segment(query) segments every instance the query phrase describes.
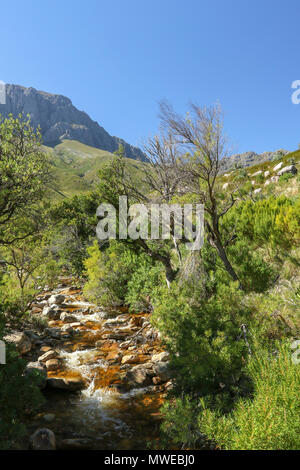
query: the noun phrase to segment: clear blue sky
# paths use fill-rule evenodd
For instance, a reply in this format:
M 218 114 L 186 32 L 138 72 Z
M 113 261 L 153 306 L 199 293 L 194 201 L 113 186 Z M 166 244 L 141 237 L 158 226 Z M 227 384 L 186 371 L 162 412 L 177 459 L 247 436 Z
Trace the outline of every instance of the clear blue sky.
M 59 0 L 15 0 L 11 2 L 0 2 L 0 35 L 1 41 L 0 80 L 68 96 L 78 108 L 85 111 L 111 133 L 138 145 L 145 138 L 155 133 L 158 127 L 158 101 L 166 98 L 180 111 L 184 111 L 191 99 L 205 106 L 220 101 L 224 109 L 226 131 L 236 152 L 251 150 L 259 152 L 280 148 L 295 149 L 300 141 L 300 106 L 291 103 L 291 83 L 300 78 L 300 43 L 299 38 L 300 0 Z

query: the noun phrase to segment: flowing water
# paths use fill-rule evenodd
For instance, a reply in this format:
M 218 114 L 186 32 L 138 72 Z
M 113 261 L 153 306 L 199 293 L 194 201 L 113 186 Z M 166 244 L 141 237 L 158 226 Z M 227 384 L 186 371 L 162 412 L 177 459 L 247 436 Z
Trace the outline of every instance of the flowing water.
M 82 301 L 81 290 L 67 289 L 56 290 L 66 296 L 65 304 L 63 310 L 73 316 L 76 321 L 73 326 L 75 333 L 57 341 L 54 349 L 59 353 L 59 368 L 48 372 L 48 378 L 78 378 L 84 381 L 84 388 L 78 393 L 47 388 L 44 392 L 47 400 L 42 410 L 30 424 L 32 430 L 42 426 L 52 429 L 60 443 L 70 439 L 80 441 L 80 447 L 88 449 L 145 449 L 148 441 L 157 437 L 160 420 L 159 409 L 163 401 L 165 390 L 162 385 L 152 385 L 141 388 L 129 388 L 123 387 L 124 376 L 130 367 L 148 362 L 153 354 L 161 352 L 162 348 L 157 338 L 146 339 L 133 346 L 134 339 L 141 329 L 141 325 L 149 320 L 149 313 L 131 314 L 123 309 L 109 313 L 92 304 Z M 123 355 L 131 353 L 135 355 L 134 363 L 123 367 L 121 361 Z M 50 322 L 51 328 L 62 328 L 66 323 L 59 320 Z M 112 334 L 118 334 L 118 340 L 106 338 Z M 131 344 L 120 347 L 122 341 L 131 340 Z M 118 322 L 110 324 L 110 319 L 117 317 Z

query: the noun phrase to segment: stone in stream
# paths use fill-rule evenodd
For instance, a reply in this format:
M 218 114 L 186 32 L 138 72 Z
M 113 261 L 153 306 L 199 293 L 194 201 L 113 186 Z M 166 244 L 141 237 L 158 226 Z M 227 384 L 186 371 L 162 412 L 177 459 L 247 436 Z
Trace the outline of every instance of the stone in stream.
M 156 375 L 158 376 L 165 382 L 169 380 L 170 380 L 171 376 L 170 368 L 168 363 L 166 362 L 158 362 L 153 365 L 153 369 Z
M 43 355 L 38 358 L 38 361 L 43 362 L 45 362 L 51 359 L 53 359 L 57 357 L 58 353 L 56 351 L 49 349 L 43 354 Z
M 72 323 L 77 322 L 77 318 L 76 317 L 72 315 L 67 312 L 62 312 L 60 316 L 60 320 L 66 323 Z
M 13 333 L 4 337 L 3 339 L 5 342 L 14 344 L 16 348 L 20 355 L 23 355 L 31 351 L 32 345 L 31 341 L 30 340 L 27 335 L 23 332 L 16 332 L 18 333 Z
M 164 362 L 168 361 L 170 356 L 168 352 L 164 351 L 158 354 L 154 354 L 151 359 L 152 362 Z
M 83 380 L 79 378 L 60 378 L 55 377 L 51 378 L 47 378 L 47 386 L 57 389 L 73 392 L 75 392 L 83 389 L 85 385 Z
M 133 367 L 127 372 L 125 377 L 125 381 L 129 386 L 136 387 L 142 387 L 150 385 L 152 382 L 153 371 L 151 367 L 151 365 L 144 364 L 142 365 L 138 365 Z
M 41 428 L 43 429 L 38 429 L 30 438 L 30 445 L 33 450 L 55 450 L 56 448 L 56 441 L 54 433 L 49 429 L 47 428 Z
M 72 326 L 69 324 L 65 324 L 67 325 L 62 326 L 61 330 L 63 333 L 67 333 L 70 334 L 74 332 L 72 331 L 74 331 Z
M 58 360 L 56 359 L 49 359 L 51 360 L 47 360 L 45 364 L 47 369 L 47 370 L 51 371 L 56 370 L 58 369 L 60 364 Z
M 58 320 L 60 316 L 59 311 L 59 307 L 56 305 L 53 305 L 44 307 L 42 314 L 43 313 L 49 320 Z
M 51 296 L 48 300 L 48 304 L 51 305 L 61 305 L 65 300 L 65 296 L 61 294 L 57 294 L 55 295 L 51 295 Z

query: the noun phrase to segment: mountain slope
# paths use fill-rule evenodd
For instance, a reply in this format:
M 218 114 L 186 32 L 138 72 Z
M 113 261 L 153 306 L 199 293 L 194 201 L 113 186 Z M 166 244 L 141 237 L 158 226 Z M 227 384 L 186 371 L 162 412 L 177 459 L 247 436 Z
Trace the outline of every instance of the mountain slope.
M 72 103 L 70 99 L 61 95 L 52 94 L 37 90 L 33 88 L 27 88 L 20 86 L 6 84 L 6 104 L 0 104 L 0 114 L 6 118 L 10 113 L 16 116 L 21 113 L 26 116 L 29 113 L 32 124 L 35 128 L 40 125 L 44 144 L 48 146 L 54 147 L 64 140 L 76 140 L 87 145 L 110 152 L 115 152 L 120 144 L 124 146 L 127 157 L 135 159 L 145 159 L 144 154 L 139 148 L 132 146 L 120 138 L 112 136 L 102 127 L 98 123 L 94 121 L 84 112 L 77 109 Z
M 97 175 L 100 168 L 107 164 L 115 157 L 112 153 L 89 146 L 77 141 L 69 140 L 63 140 L 60 144 L 54 147 L 45 147 L 46 151 L 49 155 L 53 170 L 54 177 L 56 185 L 60 192 L 66 196 L 70 196 L 91 190 L 97 181 Z M 126 164 L 130 167 L 130 171 L 133 178 L 137 180 L 142 176 L 142 167 L 143 163 L 132 159 L 126 158 Z

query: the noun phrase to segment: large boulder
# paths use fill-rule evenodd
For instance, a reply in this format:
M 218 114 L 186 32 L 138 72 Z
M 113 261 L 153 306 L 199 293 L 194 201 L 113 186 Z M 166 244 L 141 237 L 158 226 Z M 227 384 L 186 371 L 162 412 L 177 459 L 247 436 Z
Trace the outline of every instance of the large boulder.
M 156 354 L 153 355 L 151 359 L 152 362 L 164 362 L 168 361 L 170 356 L 168 352 L 164 351 L 163 352 Z
M 60 316 L 60 320 L 66 323 L 72 323 L 77 322 L 77 318 L 73 315 L 72 315 L 67 312 L 62 312 Z
M 281 162 L 275 166 L 273 170 L 276 172 L 277 171 L 281 169 L 283 165 L 283 162 Z
M 23 355 L 31 351 L 32 345 L 32 343 L 28 337 L 24 332 L 17 332 L 8 335 L 3 338 L 5 342 L 9 343 L 14 344 L 16 348 L 20 355 Z
M 61 305 L 65 300 L 65 296 L 61 294 L 55 294 L 57 295 L 52 295 L 48 300 L 48 304 L 51 305 Z
M 55 359 L 57 357 L 58 353 L 56 351 L 49 349 L 51 350 L 46 351 L 43 355 L 38 358 L 38 361 L 43 362 L 45 362 L 51 359 Z
M 298 170 L 297 169 L 295 166 L 296 165 L 290 165 L 288 166 L 287 166 L 278 171 L 277 175 L 280 176 L 286 173 L 296 174 Z
M 38 429 L 30 438 L 30 444 L 32 449 L 35 450 L 56 450 L 56 441 L 54 433 L 49 429 L 47 428 L 41 428 L 43 429 Z
M 47 385 L 51 388 L 53 388 L 61 390 L 73 392 L 78 391 L 83 389 L 85 385 L 83 380 L 79 378 L 59 378 L 53 377 L 55 378 L 48 378 L 47 381 Z
M 127 373 L 125 377 L 125 381 L 129 386 L 136 387 L 144 387 L 150 385 L 152 382 L 153 371 L 151 367 L 148 366 L 143 364 L 144 365 L 138 365 L 131 368 Z
M 154 364 L 153 369 L 156 375 L 161 378 L 162 381 L 166 381 L 170 380 L 171 376 L 170 368 L 168 363 L 166 362 L 158 362 Z
M 58 320 L 60 317 L 59 310 L 59 306 L 55 304 L 54 304 L 50 306 L 45 306 L 43 309 L 43 315 L 48 316 L 46 317 L 50 320 Z

